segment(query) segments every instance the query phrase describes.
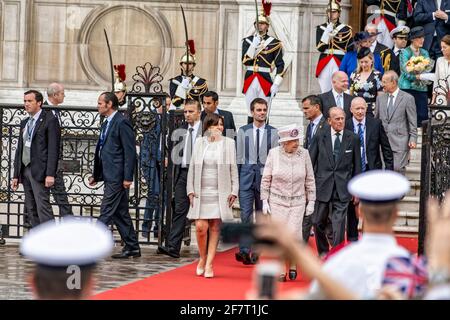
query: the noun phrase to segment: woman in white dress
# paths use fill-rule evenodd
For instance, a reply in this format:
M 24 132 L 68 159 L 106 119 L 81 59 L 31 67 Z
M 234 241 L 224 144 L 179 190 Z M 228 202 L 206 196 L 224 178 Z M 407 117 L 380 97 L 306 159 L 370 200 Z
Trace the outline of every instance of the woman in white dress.
M 223 118 L 216 114 L 208 114 L 203 121 L 203 138 L 196 140 L 187 177 L 187 192 L 191 206 L 187 218 L 195 221 L 198 247 L 200 257 L 196 272 L 198 276 L 203 275 L 207 278 L 213 278 L 213 263 L 219 239 L 221 221 L 229 221 L 233 220 L 232 206 L 237 197 L 239 188 L 235 146 L 234 140 L 223 136 Z
M 300 130 L 295 124 L 283 128 L 279 128 L 278 133 L 280 137 L 279 141 L 281 146 L 271 149 L 267 158 L 261 182 L 261 199 L 263 202 L 263 213 L 269 213 L 273 219 L 281 221 L 286 227 L 297 235 L 299 241 L 303 241 L 302 230 L 303 215 L 309 216 L 313 214 L 316 197 L 316 191 L 314 173 L 308 150 L 300 147 Z M 286 273 L 289 273 L 289 280 L 295 280 L 297 276 L 297 271 L 295 263 L 291 261 L 286 261 L 286 272 L 281 274 L 279 280 L 286 281 Z
M 433 104 L 443 105 L 447 105 L 450 94 L 449 92 L 450 88 L 450 35 L 447 35 L 442 38 L 441 42 L 441 46 L 443 57 L 438 58 L 436 63 L 435 78 L 433 92 Z

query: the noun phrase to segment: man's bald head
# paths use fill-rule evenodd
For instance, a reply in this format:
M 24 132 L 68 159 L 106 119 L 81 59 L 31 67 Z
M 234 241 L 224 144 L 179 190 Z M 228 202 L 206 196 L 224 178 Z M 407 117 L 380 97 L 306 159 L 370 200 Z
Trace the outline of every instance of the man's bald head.
M 345 72 L 341 71 L 336 71 L 332 76 L 332 84 L 335 91 L 341 94 L 342 93 L 347 90 L 348 90 L 349 83 L 348 76 Z
M 365 100 L 361 97 L 355 97 L 352 101 L 350 110 L 353 116 L 358 122 L 362 122 L 363 121 L 365 117 L 367 112 L 368 106 Z
M 48 99 L 51 103 L 53 105 L 58 105 L 64 102 L 65 93 L 64 91 L 64 87 L 62 84 L 54 82 L 49 85 L 47 89 L 47 93 Z

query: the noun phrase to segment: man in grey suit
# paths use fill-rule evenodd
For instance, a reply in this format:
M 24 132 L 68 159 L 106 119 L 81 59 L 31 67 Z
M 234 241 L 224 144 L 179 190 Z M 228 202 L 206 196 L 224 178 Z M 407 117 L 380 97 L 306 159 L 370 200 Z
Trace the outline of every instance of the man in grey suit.
M 417 138 L 417 118 L 415 100 L 411 95 L 399 89 L 398 84 L 398 75 L 393 71 L 387 71 L 382 78 L 382 83 L 385 94 L 379 94 L 376 101 L 376 117 L 381 120 L 385 131 L 388 137 L 393 154 L 394 162 L 394 170 L 405 175 L 406 167 L 409 162 L 409 157 L 410 149 L 416 148 Z
M 104 181 L 104 195 L 101 206 L 99 221 L 103 222 L 106 226 L 114 222 L 125 245 L 121 253 L 116 254 L 112 256 L 113 258 L 124 259 L 131 257 L 140 257 L 141 253 L 136 233 L 129 212 L 129 189 L 132 183 L 134 174 L 136 159 L 135 137 L 131 122 L 118 112 L 119 104 L 118 99 L 114 93 L 108 92 L 103 92 L 98 99 L 98 110 L 100 115 L 106 116 L 101 128 L 100 134 L 95 153 L 93 175 L 89 179 L 89 186 L 95 186 L 99 181 Z
M 309 151 L 315 175 L 316 189 L 316 205 L 313 220 L 315 232 L 317 248 L 320 255 L 328 254 L 329 248 L 329 244 L 325 232 L 325 228 L 331 207 L 331 218 L 333 233 L 333 241 L 332 246 L 335 247 L 344 241 L 345 231 L 345 224 L 348 205 L 350 201 L 354 200 L 347 189 L 347 185 L 351 178 L 355 176 L 361 172 L 361 155 L 359 137 L 350 130 L 345 129 L 345 113 L 340 107 L 334 107 L 329 110 L 328 125 L 323 127 L 321 131 L 313 141 Z
M 241 213 L 241 221 L 244 223 L 252 223 L 254 207 L 257 213 L 262 211 L 263 204 L 260 198 L 260 185 L 266 159 L 271 148 L 278 146 L 278 135 L 276 129 L 266 123 L 268 108 L 266 100 L 259 98 L 255 98 L 250 105 L 253 122 L 241 127 L 238 132 L 237 139 L 237 161 L 239 177 L 239 197 Z M 239 252 L 235 254 L 236 260 L 242 262 L 247 265 L 256 263 L 257 257 L 251 252 L 251 248 L 242 242 L 239 247 Z

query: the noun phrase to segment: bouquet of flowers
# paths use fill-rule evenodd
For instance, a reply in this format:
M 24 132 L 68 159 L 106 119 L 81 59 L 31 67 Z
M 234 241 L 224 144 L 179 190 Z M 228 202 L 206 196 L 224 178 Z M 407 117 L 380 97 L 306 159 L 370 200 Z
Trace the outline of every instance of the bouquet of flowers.
M 432 83 L 433 78 L 431 72 L 435 63 L 432 59 L 426 58 L 423 56 L 416 56 L 410 58 L 406 64 L 405 68 L 408 73 L 411 73 L 416 75 L 420 75 L 420 80 L 416 80 L 417 84 L 423 86 L 427 85 Z

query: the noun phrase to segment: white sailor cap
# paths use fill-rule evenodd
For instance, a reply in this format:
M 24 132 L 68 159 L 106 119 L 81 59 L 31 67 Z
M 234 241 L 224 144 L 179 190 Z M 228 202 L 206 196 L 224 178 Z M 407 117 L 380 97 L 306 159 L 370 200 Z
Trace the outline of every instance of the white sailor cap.
M 71 265 L 86 266 L 94 264 L 111 253 L 114 244 L 112 234 L 104 224 L 98 221 L 94 224 L 91 219 L 85 218 L 65 218 L 63 222 L 58 223 L 54 221 L 50 221 L 42 224 L 32 229 L 23 238 L 20 249 L 21 253 L 27 258 L 40 265 L 51 267 L 66 267 Z
M 388 170 L 373 170 L 356 176 L 349 181 L 348 188 L 349 192 L 354 196 L 358 198 L 363 202 L 381 203 L 394 202 L 403 198 L 410 190 L 410 181 L 402 175 L 396 172 Z
M 393 38 L 396 36 L 399 36 L 407 38 L 410 31 L 410 28 L 406 26 L 399 26 L 395 28 L 390 32 L 390 37 Z

